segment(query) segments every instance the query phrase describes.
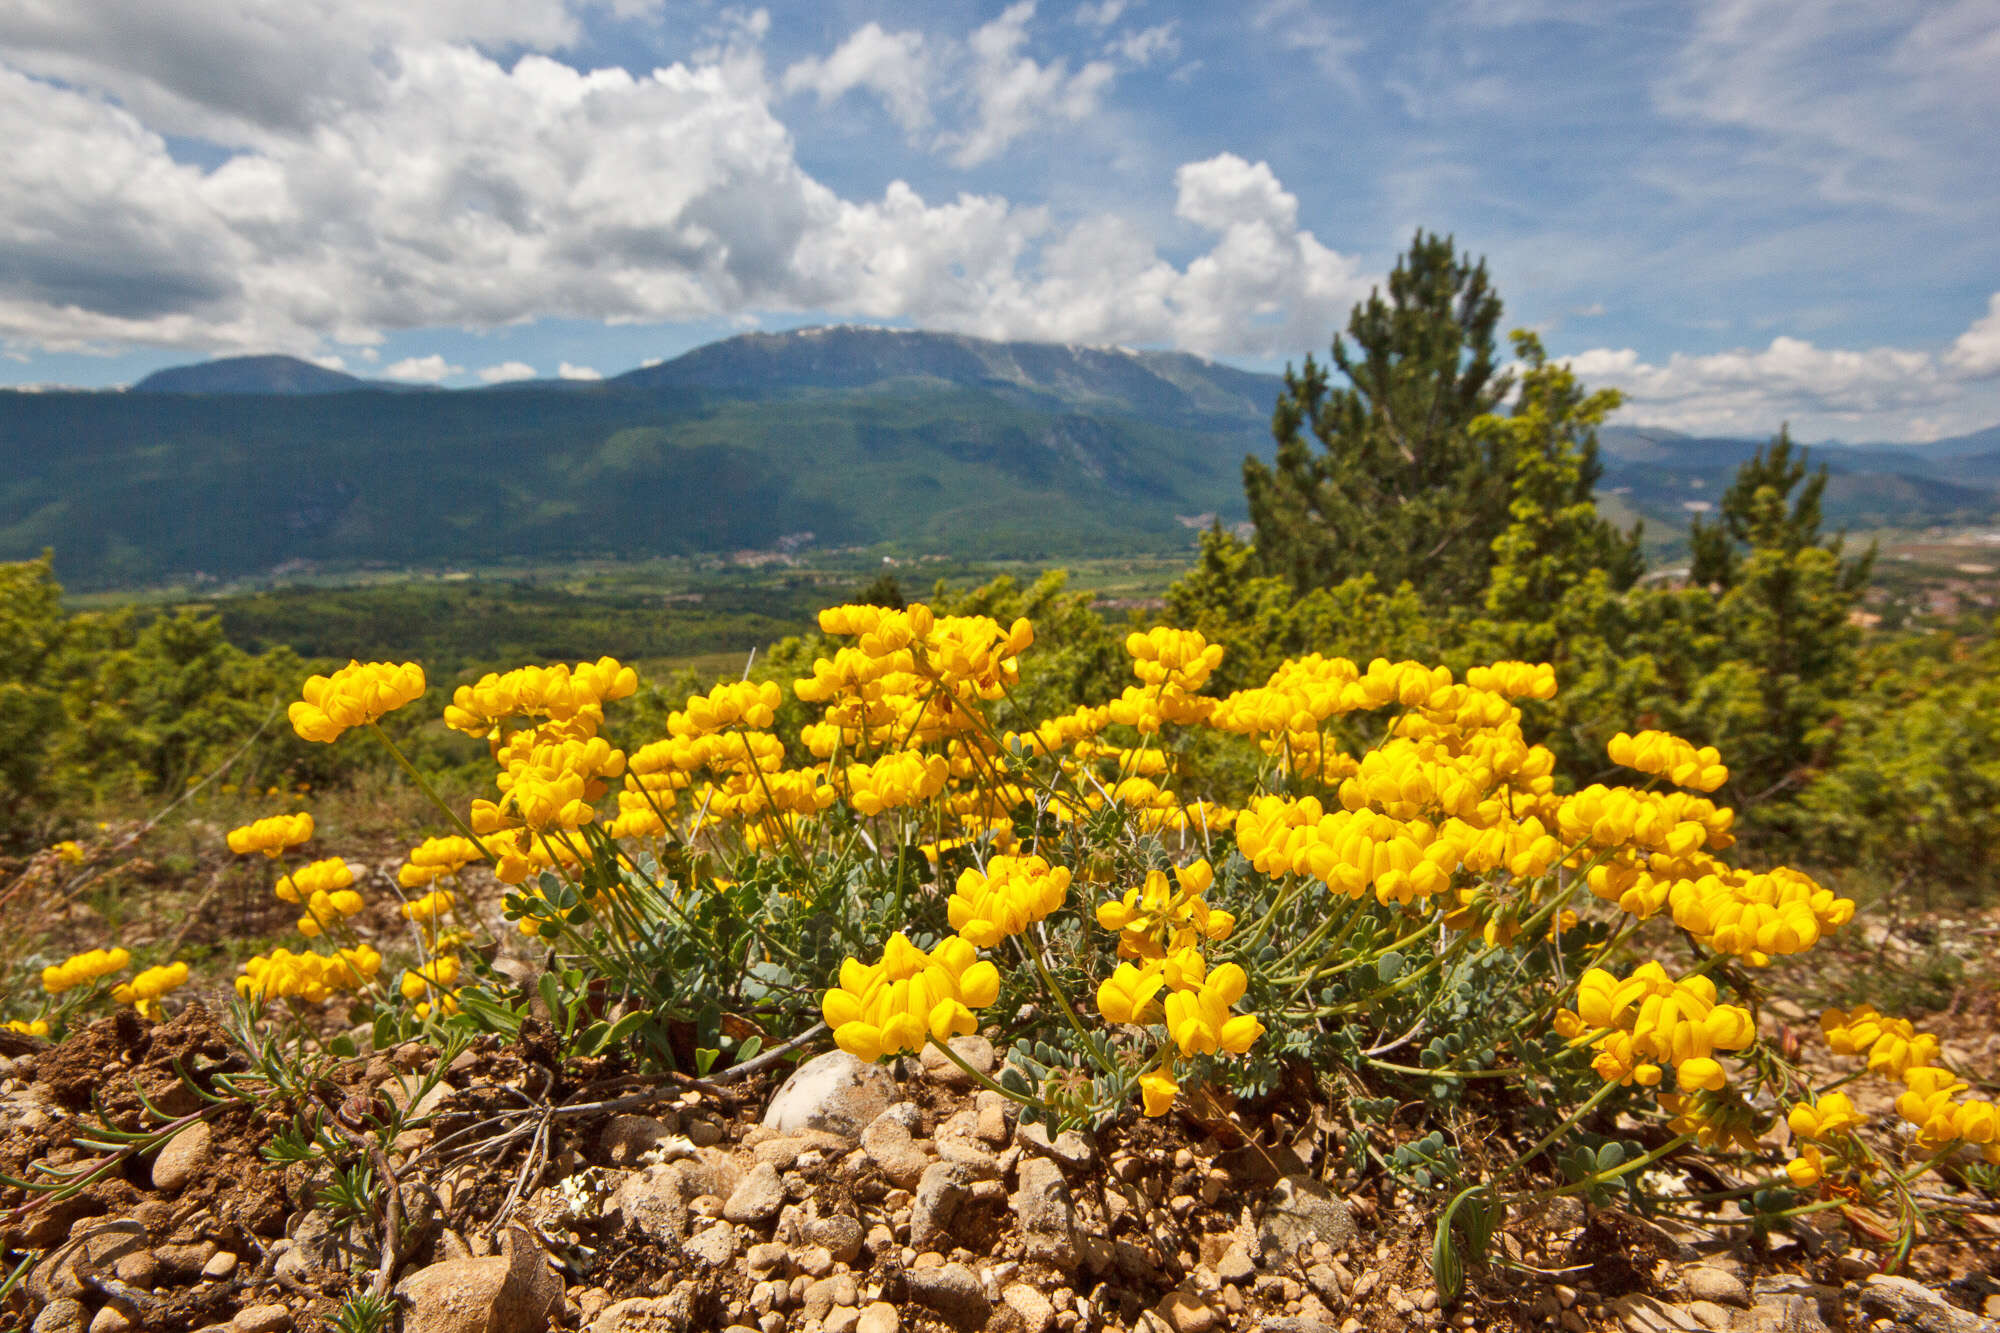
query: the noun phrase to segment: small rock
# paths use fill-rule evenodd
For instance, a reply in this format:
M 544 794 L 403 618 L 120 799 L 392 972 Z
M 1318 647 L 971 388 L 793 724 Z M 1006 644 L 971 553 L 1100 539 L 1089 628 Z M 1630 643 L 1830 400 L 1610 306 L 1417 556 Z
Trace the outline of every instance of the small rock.
M 729 1221 L 760 1226 L 774 1220 L 785 1203 L 784 1182 L 777 1168 L 765 1162 L 752 1169 L 729 1195 L 723 1207 L 722 1216 Z
M 927 1043 L 921 1052 L 920 1061 L 926 1076 L 948 1087 L 962 1088 L 974 1086 L 976 1080 L 935 1046 Z M 982 1036 L 971 1034 L 952 1037 L 949 1043 L 951 1051 L 980 1074 L 990 1076 L 996 1064 L 996 1054 L 991 1042 Z
M 686 1241 L 685 1252 L 710 1267 L 720 1267 L 731 1262 L 738 1254 L 738 1239 L 736 1229 L 729 1221 L 715 1223 Z
M 402 1326 L 405 1333 L 541 1333 L 562 1309 L 563 1283 L 548 1266 L 535 1243 L 519 1230 L 511 1229 L 502 1236 L 500 1255 L 476 1258 L 449 1259 L 411 1273 L 396 1284 L 395 1290 L 411 1306 Z M 240 1328 L 236 1333 L 254 1333 Z
M 233 1333 L 284 1333 L 292 1327 L 292 1317 L 285 1306 L 276 1304 L 260 1304 L 246 1307 L 238 1311 L 229 1326 Z M 409 1326 L 413 1328 L 418 1325 L 413 1321 Z
M 633 1166 L 638 1164 L 642 1156 L 676 1133 L 678 1125 L 663 1118 L 628 1114 L 612 1116 L 599 1137 L 599 1152 L 614 1166 Z
M 88 1333 L 126 1333 L 138 1326 L 130 1307 L 121 1301 L 114 1300 L 101 1307 L 88 1326 Z
M 978 1328 L 984 1325 L 990 1313 L 990 1303 L 976 1274 L 963 1263 L 951 1262 L 935 1267 L 911 1270 L 904 1276 L 911 1299 L 935 1311 L 960 1328 Z
M 126 1285 L 146 1290 L 160 1284 L 162 1273 L 162 1266 L 157 1258 L 148 1250 L 138 1249 L 119 1258 L 113 1266 L 113 1275 Z
M 895 1307 L 885 1302 L 877 1301 L 861 1310 L 855 1328 L 855 1333 L 901 1333 L 900 1317 Z
M 196 1121 L 177 1133 L 160 1148 L 153 1163 L 152 1181 L 155 1188 L 165 1193 L 176 1194 L 207 1169 L 213 1154 L 213 1130 L 207 1121 Z
M 1192 1293 L 1177 1290 L 1170 1293 L 1157 1304 L 1154 1311 L 1177 1333 L 1208 1333 L 1216 1326 L 1217 1316 L 1215 1311 Z
M 1253 1281 L 1256 1275 L 1255 1265 L 1245 1245 L 1239 1240 L 1232 1242 L 1217 1261 L 1215 1268 L 1218 1282 L 1224 1284 L 1246 1285 Z
M 239 1264 L 239 1257 L 232 1251 L 219 1251 L 202 1267 L 201 1274 L 203 1278 L 211 1280 L 226 1280 L 234 1274 Z
M 57 1297 L 46 1303 L 32 1325 L 32 1333 L 84 1333 L 89 1324 L 89 1312 L 82 1302 L 72 1297 Z
M 976 1132 L 979 1138 L 995 1146 L 1005 1146 L 1009 1136 L 1009 1102 L 1001 1094 L 988 1090 L 982 1090 L 975 1097 Z
M 1303 1173 L 1283 1176 L 1271 1190 L 1259 1231 L 1259 1243 L 1268 1261 L 1288 1257 L 1318 1241 L 1337 1251 L 1345 1247 L 1355 1234 L 1351 1209 L 1321 1182 Z
M 922 1249 L 934 1238 L 946 1234 L 956 1214 L 968 1196 L 975 1175 L 970 1168 L 954 1162 L 936 1162 L 922 1172 L 911 1207 L 909 1244 Z
M 826 1314 L 821 1323 L 821 1333 L 853 1333 L 858 1324 L 860 1311 L 851 1306 L 836 1305 Z
M 165 1244 L 155 1247 L 152 1252 L 168 1279 L 193 1280 L 203 1274 L 208 1264 L 213 1261 L 219 1250 L 214 1241 L 200 1241 L 187 1244 Z M 302 1255 L 302 1259 L 311 1260 L 311 1255 Z
M 1740 1278 L 1722 1269 L 1705 1265 L 1696 1265 L 1682 1271 L 1683 1290 L 1690 1300 L 1700 1300 L 1740 1308 L 1749 1308 L 1751 1301 L 1750 1292 Z
M 932 1157 L 915 1137 L 915 1128 L 921 1124 L 921 1114 L 913 1103 L 900 1103 L 887 1108 L 864 1129 L 860 1137 L 861 1149 L 889 1183 L 905 1189 L 913 1189 Z
M 1075 1267 L 1078 1258 L 1074 1207 L 1061 1168 L 1050 1158 L 1024 1157 L 1017 1167 L 1018 1187 L 1011 1201 L 1023 1237 L 1026 1256 L 1066 1270 Z
M 852 1264 L 859 1255 L 864 1239 L 864 1232 L 860 1221 L 844 1214 L 812 1219 L 803 1227 L 803 1238 L 810 1243 L 824 1246 L 837 1263 Z
M 814 1128 L 852 1140 L 889 1105 L 895 1091 L 894 1079 L 884 1067 L 863 1062 L 847 1052 L 836 1050 L 819 1056 L 800 1065 L 773 1096 L 761 1123 L 785 1134 Z
M 1629 1293 L 1614 1299 L 1609 1305 L 1627 1333 L 1705 1333 L 1705 1326 L 1687 1311 L 1644 1294 Z M 1562 1322 L 1567 1327 L 1571 1321 L 1566 1317 L 1578 1312 L 1565 1309 Z
M 1046 1124 L 1017 1123 L 1015 1142 L 1026 1152 L 1055 1161 L 1065 1172 L 1076 1173 L 1088 1171 L 1094 1166 L 1097 1156 L 1093 1141 L 1077 1130 L 1065 1130 L 1051 1141 Z
M 1018 1317 L 1027 1333 L 1046 1333 L 1056 1322 L 1056 1311 L 1050 1299 L 1036 1287 L 1023 1283 L 1015 1283 L 1004 1289 L 1001 1300 Z
M 933 1139 L 940 1158 L 968 1166 L 981 1178 L 996 1179 L 1000 1176 L 999 1159 L 980 1135 L 978 1112 L 968 1107 L 954 1114 L 938 1127 Z
M 1705 1300 L 1689 1300 L 1685 1307 L 1688 1313 L 1713 1333 L 1726 1333 L 1734 1325 L 1735 1317 L 1730 1310 L 1714 1302 Z
M 832 1272 L 834 1265 L 834 1259 L 830 1250 L 823 1246 L 811 1245 L 800 1250 L 793 1256 L 793 1261 L 800 1271 L 813 1278 L 824 1278 Z
M 706 1301 L 692 1281 L 682 1281 L 664 1296 L 630 1298 L 615 1302 L 604 1309 L 590 1325 L 590 1333 L 678 1333 L 699 1328 L 713 1327 L 715 1322 L 707 1318 Z
M 789 1254 L 788 1247 L 781 1243 L 768 1242 L 752 1245 L 747 1256 L 747 1266 L 753 1277 L 768 1277 L 782 1268 Z

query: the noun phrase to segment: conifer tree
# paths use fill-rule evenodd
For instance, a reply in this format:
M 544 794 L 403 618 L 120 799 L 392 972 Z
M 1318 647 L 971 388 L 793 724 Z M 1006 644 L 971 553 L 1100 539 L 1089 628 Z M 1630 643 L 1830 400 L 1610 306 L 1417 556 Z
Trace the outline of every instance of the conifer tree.
M 1420 231 L 1388 279 L 1386 299 L 1379 289 L 1353 310 L 1345 339 L 1335 336 L 1330 369 L 1346 379 L 1340 387 L 1310 355 L 1296 374 L 1288 367 L 1272 422 L 1278 449 L 1272 466 L 1248 458 L 1243 472 L 1259 564 L 1301 592 L 1369 573 L 1386 589 L 1407 581 L 1433 603 L 1466 604 L 1477 600 L 1486 585 L 1494 541 L 1509 525 L 1510 482 L 1487 445 L 1470 434 L 1471 422 L 1495 409 L 1510 388 L 1507 375 L 1496 371 L 1494 334 L 1502 309 L 1483 264 L 1458 255 L 1453 240 Z

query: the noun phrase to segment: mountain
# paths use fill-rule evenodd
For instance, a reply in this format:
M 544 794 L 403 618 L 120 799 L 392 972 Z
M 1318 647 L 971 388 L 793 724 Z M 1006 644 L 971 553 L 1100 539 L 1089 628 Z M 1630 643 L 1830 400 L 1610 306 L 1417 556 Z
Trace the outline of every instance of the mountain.
M 168 368 L 152 373 L 132 386 L 129 392 L 156 394 L 240 394 L 309 395 L 348 392 L 368 388 L 386 387 L 289 356 L 266 355 L 224 358 L 198 364 Z
M 689 388 L 753 395 L 792 390 L 854 390 L 901 382 L 927 382 L 1063 402 L 1074 407 L 1127 412 L 1164 423 L 1211 422 L 1233 428 L 1250 419 L 1267 420 L 1281 382 L 1277 376 L 1247 372 L 1184 353 L 1022 342 L 996 342 L 957 335 L 838 325 L 776 334 L 744 334 L 698 348 L 675 359 L 620 375 L 613 383 L 642 389 Z
M 427 567 L 881 544 L 910 553 L 1048 558 L 1185 550 L 1207 516 L 1243 517 L 1240 468 L 1246 452 L 1267 451 L 1276 380 L 1177 355 L 998 343 L 943 335 L 833 330 L 740 337 L 607 382 L 409 393 L 359 380 L 331 393 L 229 391 L 224 371 L 128 393 L 0 393 L 0 560 L 55 548 L 59 575 L 75 589 L 155 583 L 197 572 L 232 578 L 284 568 Z
M 1806 447 L 1809 466 L 1827 466 L 1829 479 L 1822 508 L 1830 524 L 1854 528 L 1909 527 L 1986 523 L 2000 515 L 2000 426 L 1985 432 L 1921 445 L 1823 443 Z M 1680 529 L 1695 515 L 1715 506 L 1739 467 L 1770 442 L 1770 438 L 1698 437 L 1660 428 L 1606 426 L 1599 431 L 1604 468 L 1599 487 L 1647 519 L 1650 529 Z
M 285 357 L 235 358 L 155 373 L 130 392 L 0 392 L 0 560 L 29 558 L 52 546 L 63 581 L 76 590 L 161 583 L 197 573 L 229 578 L 315 568 L 496 566 L 737 551 L 872 546 L 899 553 L 1046 559 L 1190 550 L 1196 528 L 1245 517 L 1240 470 L 1245 454 L 1270 457 L 1269 419 L 1281 381 L 1184 354 L 986 340 L 944 334 L 846 327 L 736 336 L 602 382 L 521 382 L 478 389 L 423 391 L 354 378 Z M 1862 527 L 1994 522 L 2000 513 L 2000 429 L 1930 446 L 1814 447 L 1833 473 L 1825 504 L 1831 524 Z M 1604 429 L 1604 497 L 1668 540 L 1718 500 L 1739 465 L 1766 442 L 1616 426 Z

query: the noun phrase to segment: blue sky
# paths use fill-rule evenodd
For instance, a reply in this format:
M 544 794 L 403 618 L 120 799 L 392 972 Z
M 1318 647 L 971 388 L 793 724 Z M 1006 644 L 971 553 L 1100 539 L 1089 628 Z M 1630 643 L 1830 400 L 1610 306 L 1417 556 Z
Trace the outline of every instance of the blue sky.
M 1558 4 L 1534 0 L 1385 5 L 1259 0 L 1221 5 L 1145 0 L 728 5 L 636 0 L 9 0 L 0 19 L 0 383 L 106 386 L 207 356 L 283 350 L 367 375 L 466 387 L 513 377 L 612 374 L 744 329 L 855 321 L 1020 338 L 1174 347 L 1267 369 L 1323 348 L 1418 227 L 1447 231 L 1488 259 L 1512 324 L 1532 326 L 1591 383 L 1625 390 L 1624 422 L 1760 434 L 1787 420 L 1804 439 L 1921 440 L 2000 423 L 2000 7 L 1986 0 Z

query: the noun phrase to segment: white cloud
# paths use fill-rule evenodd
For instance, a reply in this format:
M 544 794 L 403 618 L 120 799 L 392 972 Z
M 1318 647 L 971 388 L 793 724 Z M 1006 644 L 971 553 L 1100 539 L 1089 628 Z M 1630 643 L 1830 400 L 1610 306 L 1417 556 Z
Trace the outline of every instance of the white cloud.
M 150 127 L 232 145 L 264 145 L 274 136 L 309 135 L 331 109 L 381 100 L 395 77 L 396 53 L 409 47 L 458 42 L 548 50 L 567 48 L 582 35 L 577 9 L 563 0 L 514 0 L 497 5 L 478 0 L 154 0 L 136 6 L 120 0 L 14 0 L 0 9 L 0 54 L 19 70 L 108 91 Z M 613 11 L 635 16 L 658 8 L 658 0 L 614 0 Z
M 1252 25 L 1259 32 L 1274 38 L 1282 48 L 1305 53 L 1324 76 L 1350 95 L 1360 95 L 1360 85 L 1353 68 L 1352 59 L 1364 46 L 1358 38 L 1348 35 L 1324 12 L 1314 8 L 1311 0 L 1264 0 L 1252 14 Z
M 1071 16 L 1077 25 L 1092 27 L 1102 30 L 1107 29 L 1121 17 L 1130 5 L 1130 0 L 1101 0 L 1097 3 L 1083 3 L 1078 5 Z
M 506 67 L 468 45 L 404 45 L 360 101 L 323 109 L 310 136 L 275 135 L 209 169 L 174 162 L 163 137 L 100 90 L 67 87 L 0 69 L 0 189 L 0 347 L 38 351 L 146 344 L 215 352 L 356 349 L 366 361 L 388 331 L 438 327 L 486 329 L 545 317 L 634 323 L 801 313 L 895 319 L 993 336 L 1168 343 L 1215 355 L 1288 356 L 1320 343 L 1364 287 L 1348 261 L 1298 227 L 1298 204 L 1266 166 L 1223 155 L 1178 172 L 1179 218 L 1210 236 L 1210 247 L 1179 267 L 1159 257 L 1153 232 L 1124 215 L 1087 215 L 1058 224 L 1047 210 L 982 193 L 930 202 L 899 180 L 874 199 L 845 200 L 803 171 L 754 53 L 634 75 L 615 69 L 582 72 L 532 53 Z M 1101 75 L 1039 64 L 1019 54 L 1030 7 L 1019 4 L 974 37 L 984 63 L 979 155 L 1047 118 L 1084 114 Z M 399 361 L 395 376 L 428 381 L 460 371 L 436 355 Z
M 478 378 L 486 384 L 498 384 L 536 378 L 538 373 L 532 365 L 516 360 L 511 360 L 481 368 L 477 372 Z
M 1113 40 L 1107 50 L 1118 55 L 1130 64 L 1139 67 L 1146 67 L 1159 60 L 1176 58 L 1180 50 L 1180 43 L 1176 34 L 1177 20 L 1139 30 L 1125 33 Z
M 564 360 L 559 367 L 558 374 L 560 379 L 574 381 L 597 381 L 603 378 L 602 374 L 592 367 L 573 364 Z
M 1071 74 L 1063 60 L 1042 64 L 1020 51 L 1027 39 L 1026 26 L 1035 13 L 1035 0 L 1019 0 L 995 19 L 974 31 L 968 42 L 973 64 L 967 86 L 974 105 L 974 123 L 967 129 L 941 136 L 938 142 L 956 166 L 971 167 L 995 157 L 1017 139 L 1050 122 L 1081 122 L 1096 113 L 1103 94 L 1116 76 L 1116 68 L 1108 62 L 1094 59 Z
M 405 358 L 386 367 L 382 373 L 386 378 L 403 382 L 436 384 L 447 378 L 464 373 L 464 367 L 448 363 L 442 355 L 434 353 L 426 356 Z
M 923 34 L 914 31 L 888 32 L 872 21 L 858 29 L 825 58 L 807 58 L 789 67 L 781 83 L 786 92 L 814 91 L 823 106 L 859 87 L 876 92 L 906 133 L 922 129 L 929 121 L 929 67 Z
M 1762 349 L 1741 349 L 1703 355 L 1673 354 L 1663 364 L 1647 363 L 1632 349 L 1595 349 L 1564 358 L 1589 387 L 1618 387 L 1627 398 L 1619 420 L 1708 434 L 1755 435 L 1769 432 L 1787 421 L 1804 438 L 1835 437 L 1852 441 L 1932 438 L 1989 426 L 2000 414 L 2000 384 L 1992 383 L 2000 364 L 2000 296 L 1995 294 L 1988 312 L 1942 353 L 1886 346 L 1863 350 L 1824 348 L 1794 337 L 1778 336 Z
M 1920 6 L 1883 5 L 1873 0 L 1826 0 L 1803 6 L 1788 0 L 1709 0 L 1697 6 L 1690 38 L 1657 78 L 1652 91 L 1655 105 L 1670 117 L 1748 132 L 1747 146 L 1730 151 L 1748 177 L 1743 187 L 1772 190 L 1774 174 L 1804 179 L 1824 201 L 1870 204 L 1905 213 L 1941 212 L 1985 217 L 2000 190 L 2000 177 L 1967 166 L 1986 160 L 2000 121 L 2000 10 L 1988 0 L 1944 0 Z
M 1958 337 L 1944 355 L 1945 364 L 1958 374 L 1981 378 L 2000 375 L 2000 291 L 1990 296 L 1987 312 Z

